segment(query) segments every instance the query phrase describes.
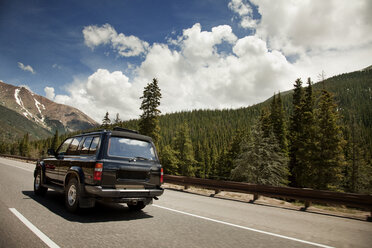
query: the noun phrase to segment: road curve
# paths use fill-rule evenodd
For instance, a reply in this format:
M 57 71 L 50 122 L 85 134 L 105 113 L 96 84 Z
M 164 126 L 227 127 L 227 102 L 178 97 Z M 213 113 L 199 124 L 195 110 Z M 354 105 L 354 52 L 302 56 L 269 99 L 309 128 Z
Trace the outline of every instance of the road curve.
M 151 206 L 147 206 L 142 212 L 136 213 L 130 212 L 126 206 L 117 204 L 110 205 L 104 204 L 97 204 L 95 208 L 83 210 L 79 215 L 69 214 L 64 208 L 62 195 L 50 190 L 45 197 L 36 197 L 33 193 L 33 173 L 34 165 L 8 159 L 0 158 L 0 247 L 137 247 L 141 246 L 152 247 L 308 247 L 369 247 L 372 243 L 372 223 L 363 221 L 319 214 L 295 211 L 278 207 L 272 207 L 214 198 L 170 190 L 166 190 L 163 196 Z M 20 218 L 15 215 L 13 208 L 36 229 L 52 241 L 52 244 L 45 242 L 37 234 L 24 224 Z

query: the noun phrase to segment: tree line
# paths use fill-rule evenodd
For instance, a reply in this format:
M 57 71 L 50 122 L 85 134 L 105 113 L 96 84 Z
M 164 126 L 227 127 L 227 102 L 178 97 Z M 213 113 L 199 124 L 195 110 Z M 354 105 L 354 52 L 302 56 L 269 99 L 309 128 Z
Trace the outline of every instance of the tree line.
M 234 110 L 195 110 L 162 115 L 159 109 L 161 97 L 161 92 L 156 78 L 145 87 L 140 108 L 143 112 L 139 120 L 120 121 L 118 113 L 112 122 L 107 112 L 103 119 L 101 128 L 112 128 L 116 126 L 138 130 L 143 134 L 151 136 L 156 144 L 160 159 L 166 173 L 171 174 L 223 180 L 232 180 L 263 184 L 312 188 L 352 192 L 372 192 L 371 139 L 372 116 L 371 109 L 371 71 L 345 74 L 328 79 L 314 85 L 309 78 L 305 87 L 300 79 L 296 80 L 292 91 L 275 94 L 272 98 L 260 104 Z M 0 152 L 36 157 L 46 156 L 45 151 L 50 147 L 57 147 L 69 134 L 56 135 L 45 140 L 31 141 L 26 136 L 20 141 L 13 144 L 0 144 Z

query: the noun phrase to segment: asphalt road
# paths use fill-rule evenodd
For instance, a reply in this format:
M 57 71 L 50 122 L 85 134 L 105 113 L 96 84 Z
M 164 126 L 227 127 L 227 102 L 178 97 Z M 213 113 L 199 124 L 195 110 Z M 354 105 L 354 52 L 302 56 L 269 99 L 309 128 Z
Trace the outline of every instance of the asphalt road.
M 163 196 L 151 206 L 147 206 L 142 212 L 132 213 L 125 205 L 115 204 L 111 205 L 99 204 L 94 208 L 84 210 L 78 215 L 70 214 L 64 209 L 63 196 L 53 191 L 49 190 L 46 197 L 36 197 L 33 193 L 33 173 L 34 165 L 8 159 L 0 158 L 0 247 L 186 247 L 338 247 L 371 247 L 372 241 L 372 223 L 358 220 L 320 214 L 297 211 L 278 207 L 272 207 L 214 198 L 170 190 L 166 190 Z

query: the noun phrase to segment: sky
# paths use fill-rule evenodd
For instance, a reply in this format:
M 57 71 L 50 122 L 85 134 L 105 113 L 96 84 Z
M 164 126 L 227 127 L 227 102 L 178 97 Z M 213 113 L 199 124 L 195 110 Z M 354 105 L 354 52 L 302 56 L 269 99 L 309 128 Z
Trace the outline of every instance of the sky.
M 327 77 L 358 70 L 372 65 L 372 0 L 250 0 L 136 0 L 108 1 L 94 0 L 65 1 L 51 0 L 0 0 L 0 80 L 10 84 L 27 87 L 35 93 L 46 97 L 56 102 L 76 107 L 100 123 L 107 110 L 113 120 L 117 112 L 122 120 L 138 118 L 141 113 L 139 109 L 144 87 L 157 77 L 162 95 L 160 110 L 165 113 L 197 109 L 217 109 L 245 107 L 264 101 L 275 93 L 282 92 L 293 88 L 294 81 L 299 77 L 306 83 L 308 76 L 316 83 L 321 73 Z

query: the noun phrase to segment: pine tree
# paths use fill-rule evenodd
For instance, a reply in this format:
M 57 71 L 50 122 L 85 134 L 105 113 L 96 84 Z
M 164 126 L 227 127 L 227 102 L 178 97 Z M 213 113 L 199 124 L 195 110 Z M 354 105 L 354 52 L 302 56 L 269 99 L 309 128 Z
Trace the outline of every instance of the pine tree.
M 262 129 L 257 125 L 252 131 L 250 138 L 242 144 L 242 152 L 234 162 L 235 167 L 231 173 L 231 177 L 233 180 L 259 184 L 278 186 L 287 184 L 289 172 L 287 167 L 288 159 L 286 155 L 282 151 L 272 131 L 265 139 Z
M 231 172 L 234 168 L 234 164 L 233 161 L 240 155 L 241 151 L 241 143 L 248 137 L 247 132 L 238 129 L 236 132 L 227 152 L 222 154 L 222 155 L 219 160 L 218 172 L 217 174 L 220 179 L 228 180 L 227 179 L 231 177 Z
M 119 112 L 118 114 L 117 112 L 116 117 L 114 121 L 114 124 L 120 124 L 121 122 L 121 120 L 119 116 Z
M 57 128 L 53 137 L 51 146 L 50 148 L 54 149 L 55 152 L 59 146 L 60 143 L 59 138 L 59 133 Z
M 144 112 L 140 115 L 139 128 L 140 133 L 149 136 L 153 139 L 156 146 L 160 137 L 160 130 L 158 117 L 159 117 L 161 112 L 158 108 L 160 105 L 161 94 L 160 89 L 158 85 L 158 80 L 154 78 L 152 82 L 150 83 L 144 88 L 143 95 L 140 99 L 143 99 L 140 109 Z
M 178 175 L 178 167 L 179 161 L 177 157 L 177 152 L 172 149 L 170 145 L 167 145 L 162 149 L 161 156 L 160 160 L 166 174 L 174 175 Z
M 297 133 L 297 144 L 298 144 L 296 156 L 297 165 L 293 168 L 294 174 L 296 177 L 297 186 L 302 187 L 312 187 L 313 180 L 315 171 L 314 166 L 314 159 L 316 156 L 317 149 L 316 126 L 314 115 L 314 100 L 312 87 L 312 83 L 310 78 L 308 78 L 308 85 L 305 90 L 304 100 L 301 106 L 302 122 L 302 127 L 301 131 Z
M 342 177 L 342 173 L 344 165 L 343 147 L 344 143 L 340 126 L 338 125 L 339 117 L 336 111 L 336 105 L 333 101 L 332 95 L 327 91 L 323 89 L 322 92 L 319 103 L 319 107 L 317 115 L 318 125 L 318 141 L 316 155 L 314 160 L 315 170 L 314 187 L 318 189 L 338 189 L 343 178 Z
M 274 93 L 273 99 L 271 104 L 271 108 L 270 119 L 273 131 L 275 136 L 279 143 L 282 150 L 286 155 L 288 147 L 287 140 L 287 133 L 285 121 L 285 117 L 281 96 L 279 91 L 278 97 Z
M 102 123 L 101 127 L 105 129 L 108 129 L 110 124 L 111 124 L 111 121 L 109 117 L 109 113 L 107 111 L 102 121 Z
M 290 178 L 290 186 L 298 186 L 298 182 L 296 180 L 300 175 L 297 174 L 296 169 L 299 165 L 299 163 L 297 159 L 298 151 L 300 147 L 300 142 L 299 137 L 302 132 L 303 126 L 302 128 L 303 122 L 303 96 L 302 83 L 301 79 L 296 79 L 294 86 L 293 98 L 292 102 L 293 106 L 293 111 L 290 117 L 289 150 L 289 158 L 290 156 L 289 169 L 291 174 Z
M 176 152 L 179 163 L 178 166 L 179 174 L 185 176 L 194 176 L 195 174 L 195 170 L 194 166 L 196 162 L 194 158 L 192 143 L 190 137 L 190 131 L 188 126 L 185 122 L 179 129 L 177 133 L 176 134 L 173 144 L 174 144 L 174 149 Z
M 198 141 L 195 148 L 195 155 L 196 165 L 195 172 L 195 176 L 201 178 L 205 178 L 205 166 L 204 149 L 203 151 L 202 146 L 200 142 L 201 141 Z
M 28 157 L 30 152 L 29 134 L 30 133 L 26 133 L 23 137 L 23 138 L 19 143 L 19 152 L 20 156 Z
M 260 114 L 259 122 L 261 123 L 261 127 L 263 132 L 264 137 L 269 137 L 269 134 L 273 131 L 272 120 L 271 114 L 269 110 L 267 108 L 263 108 L 261 111 L 261 116 Z M 275 101 L 275 96 L 274 94 L 273 101 Z

